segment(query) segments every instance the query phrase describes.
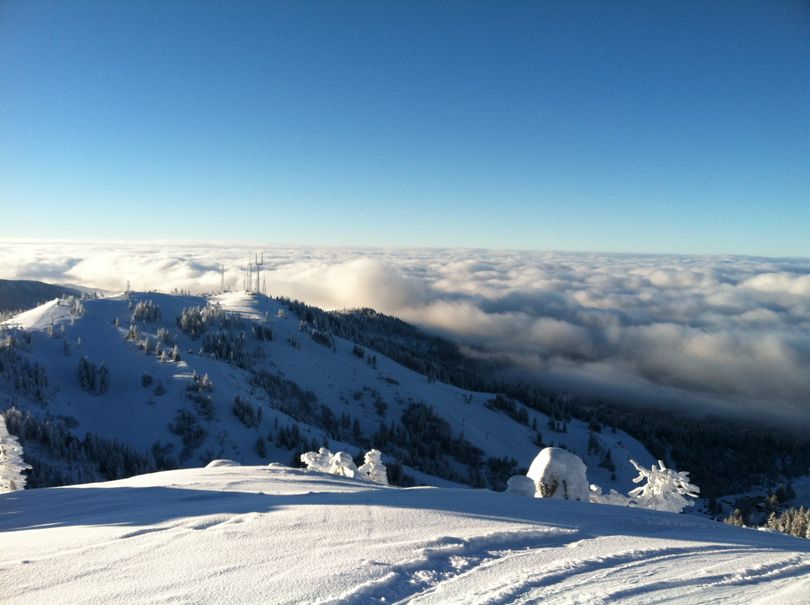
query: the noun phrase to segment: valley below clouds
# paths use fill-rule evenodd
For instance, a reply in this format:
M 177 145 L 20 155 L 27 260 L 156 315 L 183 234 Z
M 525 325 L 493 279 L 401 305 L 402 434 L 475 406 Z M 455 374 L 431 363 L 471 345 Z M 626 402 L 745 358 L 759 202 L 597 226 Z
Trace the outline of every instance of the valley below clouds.
M 509 360 L 503 376 L 587 396 L 630 402 L 739 414 L 810 425 L 810 259 L 777 259 L 731 256 L 667 256 L 455 249 L 345 249 L 272 247 L 176 242 L 86 243 L 0 240 L 0 279 L 31 279 L 121 292 L 129 282 L 134 290 L 187 290 L 195 293 L 220 289 L 222 263 L 228 288 L 243 289 L 243 269 L 253 252 L 263 250 L 267 294 L 285 296 L 328 309 L 371 307 L 457 341 L 472 355 Z

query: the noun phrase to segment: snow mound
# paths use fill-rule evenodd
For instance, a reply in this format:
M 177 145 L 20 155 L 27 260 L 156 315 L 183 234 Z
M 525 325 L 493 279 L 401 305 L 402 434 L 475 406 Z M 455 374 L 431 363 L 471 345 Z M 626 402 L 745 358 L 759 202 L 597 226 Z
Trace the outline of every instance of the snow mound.
M 507 483 L 507 493 L 514 495 L 525 496 L 535 496 L 537 489 L 535 481 L 530 477 L 522 475 L 511 476 Z
M 208 463 L 205 467 L 206 468 L 226 467 L 241 466 L 240 463 L 230 459 L 216 459 Z
M 583 461 L 576 455 L 561 448 L 550 447 L 544 449 L 536 456 L 526 475 L 535 482 L 538 495 L 543 498 L 552 498 L 584 501 L 589 501 L 590 486 L 587 479 L 587 468 Z

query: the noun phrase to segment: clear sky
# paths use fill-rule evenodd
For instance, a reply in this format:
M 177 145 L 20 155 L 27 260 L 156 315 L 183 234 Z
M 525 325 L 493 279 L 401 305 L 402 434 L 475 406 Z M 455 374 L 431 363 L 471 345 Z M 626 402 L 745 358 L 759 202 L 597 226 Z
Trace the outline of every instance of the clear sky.
M 180 2 L 47 2 L 0 0 L 0 237 L 215 239 L 329 245 L 438 246 L 810 256 L 810 2 L 722 2 Z

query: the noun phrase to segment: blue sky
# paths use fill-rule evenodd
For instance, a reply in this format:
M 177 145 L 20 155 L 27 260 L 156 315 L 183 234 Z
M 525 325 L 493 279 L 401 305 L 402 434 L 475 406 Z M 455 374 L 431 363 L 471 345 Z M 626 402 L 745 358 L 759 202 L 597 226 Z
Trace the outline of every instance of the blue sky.
M 805 2 L 189 2 L 0 2 L 0 204 L 2 237 L 217 239 L 319 245 L 434 246 L 810 256 L 810 6 Z

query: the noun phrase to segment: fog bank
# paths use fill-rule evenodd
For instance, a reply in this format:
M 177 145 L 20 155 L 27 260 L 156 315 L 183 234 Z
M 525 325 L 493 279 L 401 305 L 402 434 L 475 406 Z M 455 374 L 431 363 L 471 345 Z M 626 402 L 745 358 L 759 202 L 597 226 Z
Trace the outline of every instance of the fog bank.
M 803 422 L 810 419 L 810 259 L 769 259 L 745 257 L 695 257 L 441 249 L 321 249 L 264 247 L 267 293 L 295 298 L 328 309 L 368 306 L 515 361 L 517 375 L 580 393 L 678 405 L 690 404 L 770 415 L 787 415 Z M 224 266 L 227 287 L 242 288 L 242 270 L 255 247 L 169 242 L 129 243 L 1 242 L 0 247 L 0 277 L 77 284 L 108 290 L 123 290 L 128 280 L 133 289 L 212 291 L 220 288 L 220 263 Z

